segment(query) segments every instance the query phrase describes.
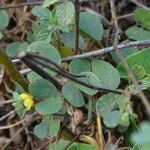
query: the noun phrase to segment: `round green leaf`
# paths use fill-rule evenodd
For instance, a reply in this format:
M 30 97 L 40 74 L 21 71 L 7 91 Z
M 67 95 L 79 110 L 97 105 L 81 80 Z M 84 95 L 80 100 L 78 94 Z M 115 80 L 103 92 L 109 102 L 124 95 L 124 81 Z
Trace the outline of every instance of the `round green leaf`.
M 86 77 L 84 77 L 78 79 L 86 83 L 97 86 L 100 86 L 101 84 L 99 79 L 94 73 L 90 72 L 83 72 L 84 75 L 86 75 Z M 88 88 L 84 86 L 83 86 L 80 84 L 76 84 L 79 89 L 83 92 L 87 94 L 92 95 L 96 94 L 98 91 L 99 90 L 94 90 L 90 88 Z
M 28 46 L 27 51 L 39 52 L 56 63 L 60 64 L 59 63 L 61 62 L 61 58 L 58 52 L 52 45 L 45 41 L 36 41 L 34 42 Z
M 58 95 L 56 95 L 56 96 L 48 98 L 48 99 L 37 103 L 35 106 L 35 108 L 40 114 L 44 115 L 53 114 L 59 111 L 62 107 L 62 103 L 63 103 L 60 96 Z
M 104 31 L 103 28 L 100 17 L 97 15 L 93 13 L 89 12 L 82 12 L 80 13 L 79 26 L 82 31 L 93 39 L 97 40 L 95 41 L 100 41 L 102 37 Z
M 99 79 L 101 84 L 100 86 L 103 88 L 113 89 L 113 90 L 117 88 L 119 86 L 120 80 L 120 76 L 117 70 L 110 64 L 104 61 L 100 60 L 95 60 L 91 62 L 92 68 L 92 72 L 96 74 L 97 75 Z
M 150 40 L 150 31 L 148 31 L 138 27 L 131 27 L 126 30 L 126 35 L 127 35 L 129 39 L 138 40 Z
M 112 111 L 112 110 L 116 104 L 116 100 L 114 94 L 110 93 L 105 95 L 104 95 L 98 99 L 97 103 L 96 104 L 96 109 L 101 117 L 104 117 L 107 113 Z
M 38 17 L 42 17 L 40 18 L 48 16 L 49 14 L 50 13 L 48 9 L 41 6 L 35 6 L 32 10 L 32 14 Z
M 6 49 L 6 51 L 7 55 L 11 57 L 15 57 L 16 56 L 18 52 L 25 51 L 27 50 L 28 44 L 27 43 L 15 42 L 10 44 L 9 44 Z
M 82 95 L 81 92 L 80 92 L 75 84 L 71 82 L 67 82 L 69 83 L 66 83 L 63 87 L 62 91 L 64 96 L 72 105 L 76 107 L 80 107 L 84 106 L 85 103 Z
M 49 123 L 49 133 L 47 133 L 51 136 L 56 136 L 60 128 L 60 122 L 61 120 L 60 119 L 50 118 Z
M 44 0 L 43 5 L 43 7 L 50 7 L 48 6 L 52 5 L 58 1 L 59 0 Z
M 149 30 L 150 30 L 150 10 L 145 9 L 141 8 L 139 8 L 140 9 L 136 9 L 134 12 L 134 16 L 133 14 L 135 20 L 141 23 L 141 25 Z
M 73 21 L 74 17 L 74 12 L 75 14 L 74 7 L 73 3 L 69 1 L 66 1 L 56 7 L 56 16 L 58 20 L 58 22 L 62 25 L 67 26 Z
M 143 122 L 142 124 L 141 122 L 139 129 L 140 127 L 140 133 L 139 131 L 135 132 L 131 135 L 131 141 L 136 144 L 141 144 L 141 145 L 145 144 L 149 144 L 150 142 L 149 134 L 150 132 L 150 122 Z
M 85 59 L 73 59 L 70 64 L 69 68 L 70 72 L 75 73 L 79 73 L 87 71 L 91 71 L 91 67 L 90 69 L 91 66 L 90 61 Z
M 47 80 L 43 79 L 37 79 L 30 83 L 29 87 L 29 91 L 34 98 L 44 99 L 47 98 L 53 97 L 57 95 L 58 93 L 56 88 L 52 83 Z
M 27 74 L 27 77 L 30 82 L 34 82 L 32 81 L 43 78 L 40 76 L 40 75 L 33 71 L 31 71 L 31 72 Z M 56 73 L 50 70 L 46 69 L 43 69 L 52 76 L 55 76 L 56 74 Z
M 43 138 L 46 137 L 47 133 L 48 134 L 49 123 L 47 117 L 44 117 L 41 123 L 36 126 L 35 126 L 34 130 L 34 134 L 39 138 Z
M 62 32 L 61 39 L 62 41 L 64 45 L 65 45 L 71 48 L 74 48 L 74 40 L 75 36 L 74 33 L 71 32 L 67 33 L 69 32 L 64 32 L 63 34 Z M 82 36 L 79 36 L 79 48 L 82 49 L 86 49 L 86 44 Z
M 1 10 L 0 11 L 0 28 L 2 28 L 2 29 L 7 27 L 9 22 L 9 17 L 7 13 L 5 12 L 7 11 Z
M 143 67 L 146 73 L 146 74 L 150 74 L 150 66 L 149 68 L 150 64 L 150 60 L 149 62 L 150 58 L 150 48 L 148 48 L 141 50 L 141 51 L 129 56 L 129 58 L 128 56 L 125 60 L 129 67 L 131 68 L 136 65 L 139 65 Z M 125 66 L 124 67 L 123 62 L 119 63 L 121 64 L 118 64 L 117 68 L 119 72 L 121 77 L 123 78 L 127 78 L 128 76 L 128 74 L 127 74 Z
M 31 71 L 31 72 L 27 74 L 27 78 L 30 82 L 34 82 L 32 81 L 43 78 L 35 72 L 33 71 Z
M 119 123 L 120 118 L 121 114 L 119 111 L 114 111 L 107 113 L 103 119 L 103 121 L 106 126 L 110 128 L 112 128 L 116 127 Z

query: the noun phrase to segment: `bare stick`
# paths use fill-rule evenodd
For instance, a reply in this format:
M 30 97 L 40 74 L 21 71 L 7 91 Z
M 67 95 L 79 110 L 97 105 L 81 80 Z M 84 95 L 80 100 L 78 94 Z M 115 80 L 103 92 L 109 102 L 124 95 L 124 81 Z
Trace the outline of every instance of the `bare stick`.
M 32 70 L 29 68 L 21 70 L 19 72 L 24 75 L 30 73 Z
M 105 48 L 102 49 L 89 52 L 78 55 L 71 56 L 63 58 L 62 60 L 63 62 L 66 61 L 70 61 L 77 58 L 87 58 L 96 56 L 100 56 L 107 53 L 112 51 L 113 49 L 114 51 L 114 46 L 109 47 Z M 146 40 L 142 41 L 137 41 L 125 43 L 121 44 L 117 46 L 118 49 L 130 47 L 140 46 L 147 47 L 145 46 L 150 46 L 150 40 Z
M 112 17 L 112 22 L 118 29 L 118 21 L 116 15 L 114 4 L 114 1 L 112 0 L 110 0 L 111 13 Z
M 112 47 L 109 47 L 97 50 L 93 50 L 93 51 L 77 55 L 65 57 L 62 59 L 63 62 L 68 61 L 70 61 L 77 58 L 87 58 L 96 56 L 100 56 L 107 53 L 112 51 L 114 50 L 114 46 L 110 46 Z M 150 46 L 150 40 L 145 40 L 141 41 L 136 41 L 125 43 L 120 44 L 116 47 L 120 48 L 118 49 L 130 47 L 141 46 L 145 47 Z M 11 61 L 14 63 L 21 61 L 19 60 L 21 59 L 16 59 Z M 31 71 L 29 70 L 28 70 L 27 73 Z
M 75 36 L 74 41 L 74 48 L 75 54 L 78 54 L 79 52 L 79 0 L 75 0 L 74 4 L 75 8 L 75 12 L 74 27 L 74 32 Z
M 28 6 L 40 5 L 44 2 L 42 1 L 37 1 L 33 2 L 29 2 L 16 4 L 8 4 L 4 6 L 1 6 L 0 9 L 4 9 L 15 8 L 21 7 Z M 97 0 L 81 0 L 78 2 L 88 2 L 91 1 L 89 2 L 99 1 Z M 63 2 L 65 0 L 59 0 L 59 2 Z
M 34 117 L 32 116 L 34 116 L 38 113 L 35 113 L 33 114 L 27 118 L 23 119 L 18 122 L 17 123 L 6 126 L 7 125 L 3 126 L 0 126 L 0 130 L 2 130 L 12 128 L 21 124 L 26 121 L 27 121 L 32 118 Z
M 150 8 L 149 8 L 146 6 L 142 4 L 136 0 L 129 0 L 131 1 L 139 7 L 141 7 L 145 9 L 150 10 Z
M 0 102 L 0 106 L 6 104 L 12 103 L 14 101 L 11 99 L 9 100 L 8 100 Z
M 15 8 L 21 7 L 28 6 L 40 5 L 44 2 L 42 1 L 37 1 L 35 2 L 30 2 L 22 3 L 14 4 L 10 4 L 3 6 L 0 7 L 0 9 L 4 9 Z
M 97 128 L 98 132 L 99 142 L 100 149 L 104 150 L 102 149 L 104 149 L 104 141 L 103 143 L 104 139 L 102 129 L 102 124 L 101 119 L 98 112 L 96 112 L 97 116 L 97 121 L 96 119 L 97 123 Z
M 12 60 L 13 63 L 17 63 L 20 62 L 20 59 L 16 59 Z
M 81 134 L 79 134 L 73 138 L 70 142 L 70 143 L 67 144 L 63 149 L 63 150 L 67 150 L 73 143 L 74 142 L 83 134 L 84 134 L 89 127 L 95 122 L 93 121 L 89 124 L 88 124 L 82 132 L 79 133 Z
M 117 16 L 117 18 L 118 20 L 130 17 L 134 16 L 133 15 L 133 13 L 128 13 L 130 14 L 120 15 L 122 16 Z
M 13 110 L 11 111 L 0 118 L 0 122 L 1 121 L 8 117 L 12 114 L 16 112 L 16 110 Z

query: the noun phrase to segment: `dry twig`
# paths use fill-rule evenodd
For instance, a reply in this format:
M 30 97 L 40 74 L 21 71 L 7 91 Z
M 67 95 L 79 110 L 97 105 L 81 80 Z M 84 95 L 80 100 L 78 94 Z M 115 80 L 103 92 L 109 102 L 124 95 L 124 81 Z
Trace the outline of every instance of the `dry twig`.
M 146 6 L 142 4 L 136 0 L 129 0 L 131 1 L 139 7 L 141 7 L 145 9 L 150 10 L 150 8 L 149 8 Z
M 6 126 L 0 126 L 0 130 L 2 130 L 12 128 L 21 124 L 24 122 L 25 122 L 31 119 L 32 117 L 33 119 L 33 115 L 34 117 L 37 113 L 36 111 L 35 113 L 31 115 L 27 118 L 23 119 L 18 122 L 17 123 Z
M 12 114 L 16 112 L 16 110 L 13 110 L 11 111 L 0 118 L 0 122 L 1 121 L 8 117 Z
M 42 1 L 37 1 L 35 2 L 28 2 L 24 3 L 12 4 L 8 4 L 0 7 L 0 9 L 6 9 L 13 8 L 17 8 L 21 7 L 28 6 L 40 5 L 44 2 Z
M 89 127 L 95 122 L 93 121 L 89 124 L 88 124 L 82 132 L 79 133 L 81 134 L 79 134 L 73 138 L 70 142 L 70 143 L 67 144 L 63 149 L 63 150 L 67 150 L 73 143 L 74 142 L 83 134 L 84 134 Z
M 74 27 L 74 37 L 75 35 L 74 42 L 74 48 L 75 54 L 78 54 L 79 52 L 79 0 L 75 0 L 74 4 L 75 8 L 75 12 Z
M 62 59 L 63 62 L 68 61 L 70 61 L 77 58 L 87 58 L 91 57 L 100 56 L 109 52 L 110 52 L 114 50 L 114 46 L 112 46 L 110 47 L 105 48 L 98 50 L 92 51 L 85 53 L 77 55 L 66 57 Z M 125 43 L 123 43 L 117 46 L 118 49 L 130 47 L 141 46 L 145 47 L 150 46 L 150 40 L 145 40 L 143 41 L 137 41 Z
M 6 9 L 13 8 L 17 8 L 21 7 L 28 6 L 40 5 L 44 2 L 42 1 L 32 1 L 34 2 L 29 2 L 14 4 L 8 4 L 0 7 L 0 9 Z M 97 0 L 81 0 L 78 2 L 82 2 L 80 3 L 84 2 L 88 2 L 91 1 L 89 2 L 99 1 Z M 65 0 L 59 0 L 59 2 L 63 2 Z

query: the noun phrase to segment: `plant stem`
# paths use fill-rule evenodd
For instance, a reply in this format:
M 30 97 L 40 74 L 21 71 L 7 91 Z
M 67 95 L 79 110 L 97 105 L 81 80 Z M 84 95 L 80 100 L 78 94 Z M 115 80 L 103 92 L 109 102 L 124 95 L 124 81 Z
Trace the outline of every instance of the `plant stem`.
M 79 0 L 75 0 L 74 4 L 75 8 L 75 13 L 74 28 L 74 32 L 75 36 L 74 41 L 74 48 L 75 54 L 78 54 L 79 52 Z
M 66 57 L 62 59 L 63 62 L 68 61 L 70 61 L 77 58 L 88 58 L 96 56 L 100 56 L 107 53 L 112 51 L 114 50 L 114 46 L 110 46 L 112 47 L 109 47 L 93 51 L 87 52 L 82 54 L 71 56 Z M 117 46 L 118 49 L 130 47 L 140 46 L 147 47 L 145 46 L 150 46 L 150 40 L 146 40 L 142 41 L 137 41 L 125 43 L 118 45 Z

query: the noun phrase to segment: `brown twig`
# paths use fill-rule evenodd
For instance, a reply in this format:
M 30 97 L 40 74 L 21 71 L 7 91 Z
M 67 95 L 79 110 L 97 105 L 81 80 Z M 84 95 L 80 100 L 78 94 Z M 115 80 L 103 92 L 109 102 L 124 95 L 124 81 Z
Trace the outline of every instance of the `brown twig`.
M 79 134 L 73 138 L 70 142 L 70 143 L 67 144 L 63 149 L 63 150 L 67 150 L 73 143 L 75 141 L 83 134 L 84 134 L 89 127 L 95 122 L 93 121 L 89 124 L 88 124 L 82 132 L 79 133 L 81 134 Z
M 8 100 L 0 102 L 0 106 L 6 104 L 12 103 L 14 101 L 11 99 L 9 100 Z
M 114 5 L 114 1 L 112 0 L 110 0 L 111 13 L 112 17 L 112 21 L 111 21 L 118 29 L 118 21 L 116 15 L 115 6 Z M 118 45 L 118 44 L 117 43 L 117 45 Z
M 68 61 L 70 61 L 77 58 L 87 58 L 96 56 L 100 56 L 107 53 L 112 51 L 113 49 L 114 51 L 114 46 L 112 46 L 110 47 L 104 48 L 102 49 L 89 52 L 77 55 L 66 57 L 62 59 L 63 62 Z M 118 49 L 126 48 L 128 47 L 143 46 L 143 47 L 150 46 L 150 40 L 146 40 L 142 41 L 137 41 L 125 43 L 123 43 L 117 46 Z
M 78 54 L 79 52 L 79 0 L 75 0 L 74 4 L 75 8 L 75 12 L 74 27 L 74 36 L 75 34 L 74 43 L 74 48 L 75 54 Z
M 132 17 L 133 15 L 133 13 L 128 13 L 130 14 L 120 15 L 122 16 L 117 16 L 118 21 L 120 19 L 129 18 L 127 17 Z
M 0 122 L 4 120 L 4 119 L 8 117 L 12 114 L 16 112 L 16 110 L 13 110 L 11 111 L 0 118 Z
M 102 124 L 100 116 L 98 112 L 96 112 L 97 116 L 97 127 L 98 133 L 99 145 L 100 149 L 104 150 L 102 149 L 104 149 L 104 141 L 103 143 L 104 139 L 102 129 Z
M 31 115 L 27 118 L 23 119 L 18 122 L 17 123 L 5 126 L 0 126 L 0 130 L 2 130 L 12 128 L 21 124 L 24 122 L 26 122 L 26 121 L 31 119 L 32 117 L 33 119 L 33 115 L 34 117 L 37 113 L 36 111 L 35 113 Z
M 16 4 L 8 4 L 0 7 L 0 9 L 6 9 L 13 8 L 17 8 L 27 6 L 31 6 L 40 5 L 44 2 L 42 1 L 35 1 L 31 2 L 28 2 Z M 81 0 L 78 2 L 82 2 L 80 3 L 84 2 L 88 2 L 91 1 L 89 2 L 93 1 L 91 2 L 97 1 L 99 0 Z M 63 2 L 65 0 L 59 0 L 59 2 Z
M 145 9 L 150 10 L 150 8 L 149 8 L 146 6 L 142 4 L 136 0 L 129 0 L 131 1 L 139 7 L 141 7 Z
M 28 2 L 15 4 L 8 4 L 4 6 L 1 6 L 0 9 L 6 9 L 13 8 L 17 8 L 21 7 L 28 6 L 40 5 L 44 2 L 42 1 L 36 1 L 34 2 Z

